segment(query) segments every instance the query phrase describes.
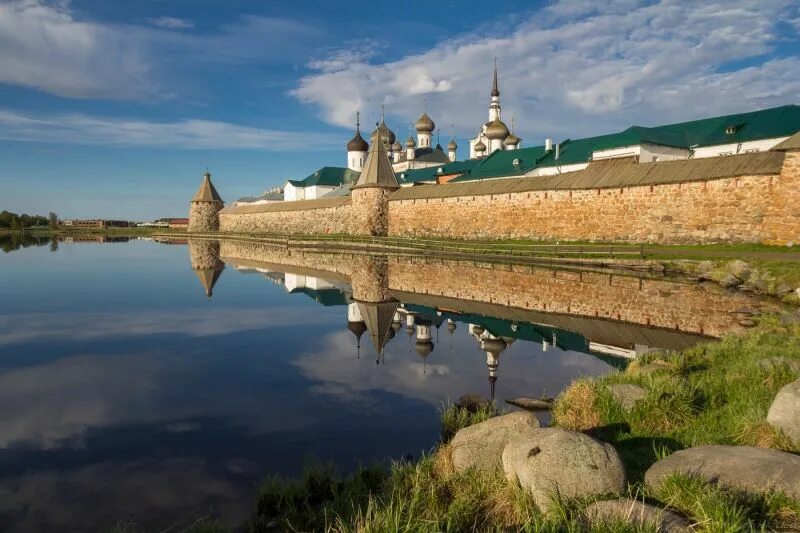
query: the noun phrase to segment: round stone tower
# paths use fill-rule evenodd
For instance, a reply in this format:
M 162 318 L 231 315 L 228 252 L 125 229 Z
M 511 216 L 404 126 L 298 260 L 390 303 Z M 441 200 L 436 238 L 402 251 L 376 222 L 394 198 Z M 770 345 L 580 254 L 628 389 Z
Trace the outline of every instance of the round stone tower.
M 213 185 L 211 181 L 211 173 L 205 172 L 203 176 L 203 181 L 200 187 L 190 203 L 189 220 L 188 232 L 214 232 L 219 230 L 219 212 L 224 206 L 223 201 Z
M 376 130 L 373 134 L 370 149 L 362 171 L 357 182 L 353 187 L 351 193 L 352 207 L 355 214 L 355 224 L 352 229 L 353 233 L 360 235 L 387 236 L 388 232 L 388 199 L 399 187 L 398 183 L 383 143 L 380 138 L 380 131 Z

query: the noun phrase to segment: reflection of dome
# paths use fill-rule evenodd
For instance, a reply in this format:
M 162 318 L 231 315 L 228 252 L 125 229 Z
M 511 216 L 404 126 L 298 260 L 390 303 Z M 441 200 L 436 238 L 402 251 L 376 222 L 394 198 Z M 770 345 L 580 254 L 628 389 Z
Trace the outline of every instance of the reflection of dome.
M 455 322 L 451 320 L 448 320 L 447 328 L 448 332 L 452 334 L 457 328 L 457 326 Z
M 427 114 L 428 113 L 423 113 L 415 123 L 415 128 L 417 132 L 424 133 L 431 133 L 435 128 L 435 124 L 432 120 Z
M 415 344 L 415 348 L 417 352 L 421 357 L 426 358 L 434 349 L 434 345 L 432 341 L 428 340 L 418 340 Z
M 352 322 L 348 322 L 347 328 L 353 333 L 357 340 L 360 340 L 360 338 L 367 330 L 366 324 L 362 321 L 356 321 Z
M 488 138 L 494 140 L 502 140 L 506 139 L 509 135 L 509 131 L 506 125 L 499 119 L 495 119 L 487 124 L 487 128 L 485 133 Z
M 393 328 L 389 328 L 386 335 L 386 340 L 387 342 L 395 337 L 396 333 L 396 330 Z
M 402 325 L 400 321 L 401 320 L 394 320 L 391 325 L 391 329 L 396 333 L 401 329 Z
M 502 339 L 494 338 L 488 338 L 481 341 L 481 349 L 492 354 L 496 356 L 501 352 L 507 348 L 506 343 Z
M 477 325 L 473 327 L 473 333 L 478 336 L 482 335 L 485 331 L 485 329 L 484 327 L 480 325 Z
M 406 326 L 405 330 L 409 337 L 411 337 L 414 335 L 415 331 L 413 324 L 411 325 Z
M 507 346 L 511 346 L 516 340 L 515 338 L 506 336 L 504 336 L 500 338 L 505 342 Z

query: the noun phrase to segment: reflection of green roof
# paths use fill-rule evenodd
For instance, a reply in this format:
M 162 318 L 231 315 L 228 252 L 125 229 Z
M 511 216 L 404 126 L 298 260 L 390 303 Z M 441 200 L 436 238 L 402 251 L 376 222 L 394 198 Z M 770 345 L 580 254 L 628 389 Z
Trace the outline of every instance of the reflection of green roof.
M 304 293 L 325 307 L 332 306 L 348 305 L 348 297 L 338 289 L 334 288 L 318 289 L 318 290 L 305 287 L 292 289 L 291 294 Z
M 358 179 L 359 173 L 348 168 L 340 167 L 322 167 L 302 180 L 289 180 L 289 183 L 298 187 L 323 186 L 338 186 L 347 183 L 355 183 Z
M 652 144 L 686 149 L 732 143 L 737 143 L 789 136 L 800 130 L 800 105 L 787 105 L 780 107 L 745 113 L 715 117 L 655 127 L 633 126 L 621 132 L 574 140 L 565 140 L 559 144 L 559 159 L 555 160 L 555 149 L 545 153 L 544 146 L 505 151 L 496 151 L 482 161 L 467 173 L 451 181 L 458 182 L 522 175 L 537 168 L 589 163 L 593 152 L 643 144 Z M 517 165 L 513 164 L 515 158 L 519 160 Z

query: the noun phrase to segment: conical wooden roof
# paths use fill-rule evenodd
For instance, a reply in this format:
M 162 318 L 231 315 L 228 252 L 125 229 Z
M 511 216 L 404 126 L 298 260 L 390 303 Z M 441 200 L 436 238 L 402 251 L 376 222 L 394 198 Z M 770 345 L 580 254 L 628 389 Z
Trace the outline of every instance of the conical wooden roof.
M 204 175 L 203 180 L 200 187 L 192 200 L 194 202 L 210 202 L 215 201 L 224 202 L 216 190 L 211 181 L 211 175 L 207 171 Z
M 397 300 L 392 300 L 376 303 L 358 302 L 359 310 L 375 347 L 378 353 L 382 353 L 384 346 L 390 337 L 389 332 L 393 318 L 399 304 Z
M 367 158 L 358 180 L 354 188 L 369 187 L 399 188 L 399 186 L 394 171 L 390 162 L 383 142 L 377 141 L 374 135 Z

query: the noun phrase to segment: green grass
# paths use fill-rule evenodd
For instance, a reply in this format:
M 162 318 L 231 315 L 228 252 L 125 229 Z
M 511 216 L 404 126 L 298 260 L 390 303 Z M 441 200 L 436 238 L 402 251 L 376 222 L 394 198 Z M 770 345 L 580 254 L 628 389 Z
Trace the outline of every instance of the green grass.
M 800 504 L 778 493 L 758 495 L 723 489 L 689 476 L 672 476 L 655 492 L 648 491 L 641 480 L 647 467 L 676 450 L 703 444 L 741 444 L 800 451 L 794 443 L 765 424 L 766 411 L 779 388 L 798 377 L 786 368 L 761 369 L 757 362 L 768 357 L 781 356 L 800 360 L 800 326 L 771 317 L 747 333 L 673 354 L 652 355 L 631 365 L 628 370 L 600 378 L 578 380 L 557 399 L 553 415 L 556 425 L 589 432 L 613 444 L 622 456 L 630 480 L 629 497 L 671 508 L 688 516 L 697 531 L 716 533 L 800 527 Z M 524 490 L 506 481 L 502 473 L 455 472 L 450 461 L 449 440 L 458 429 L 496 415 L 496 406 L 489 404 L 471 413 L 450 404 L 442 407 L 442 444 L 416 462 L 397 462 L 386 468 L 366 468 L 342 479 L 329 468 L 315 467 L 296 480 L 270 479 L 263 485 L 247 531 L 400 532 L 471 531 L 628 532 L 652 530 L 623 523 L 602 524 L 591 528 L 583 521 L 582 511 L 591 501 L 557 499 L 552 511 L 544 515 Z M 612 397 L 606 385 L 629 382 L 646 388 L 647 396 L 627 412 Z M 661 370 L 646 373 L 641 367 L 657 357 L 666 361 Z

